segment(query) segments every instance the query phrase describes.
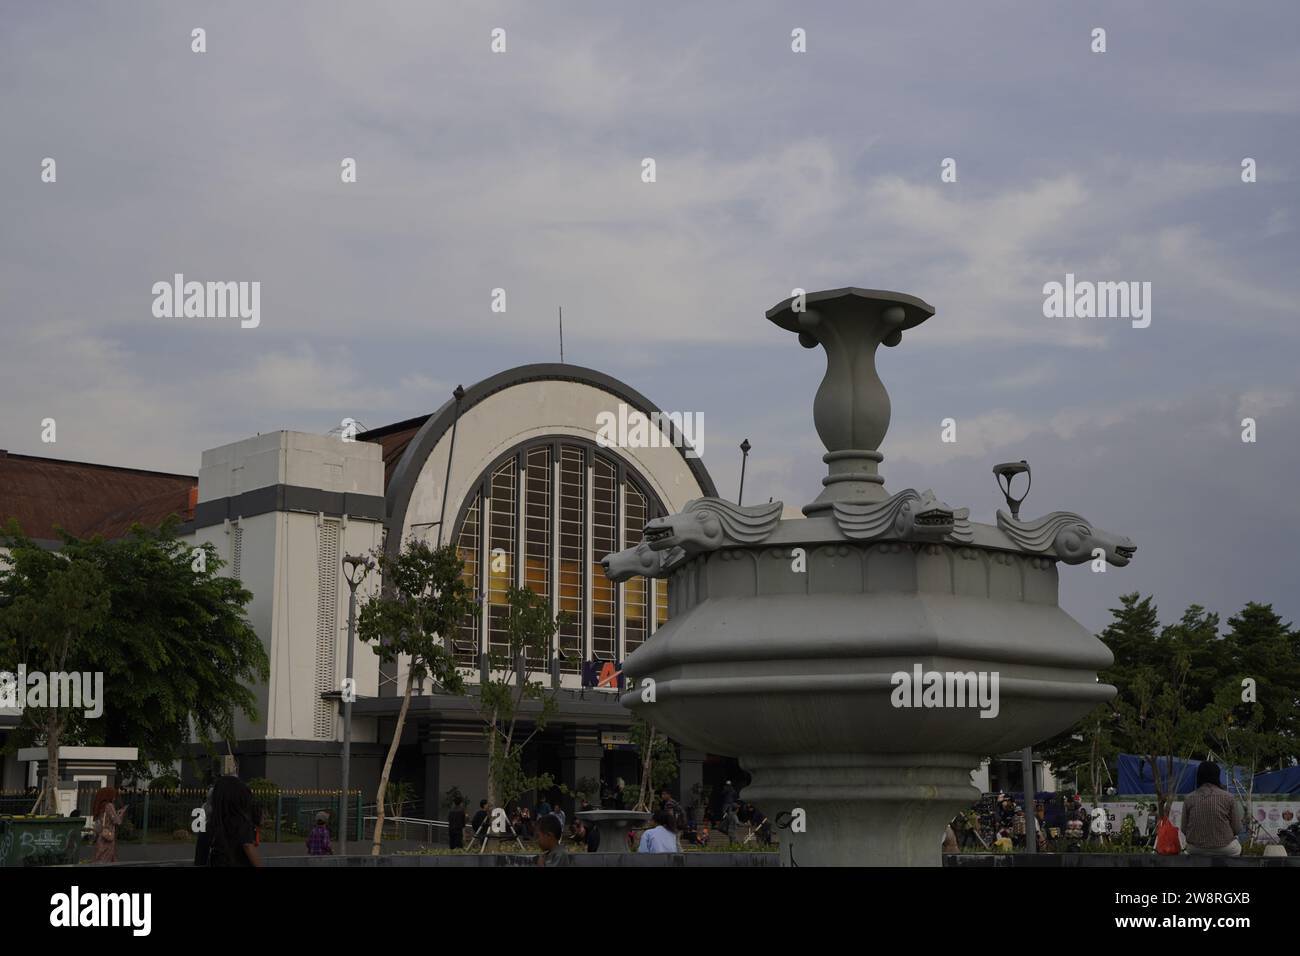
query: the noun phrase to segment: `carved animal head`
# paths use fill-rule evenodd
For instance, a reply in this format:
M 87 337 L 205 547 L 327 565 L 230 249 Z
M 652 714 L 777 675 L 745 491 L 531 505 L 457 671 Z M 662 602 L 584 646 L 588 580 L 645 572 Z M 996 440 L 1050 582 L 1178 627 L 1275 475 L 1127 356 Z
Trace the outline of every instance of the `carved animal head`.
M 736 544 L 754 544 L 762 541 L 776 528 L 783 508 L 782 501 L 743 507 L 719 498 L 701 498 L 690 501 L 680 513 L 651 520 L 645 527 L 644 536 L 652 550 L 659 551 L 680 547 L 688 555 Z
M 606 555 L 600 560 L 606 577 L 615 582 L 622 582 L 638 575 L 648 576 L 658 570 L 662 557 L 661 553 L 652 550 L 648 542 L 643 541 L 635 547 Z
M 1026 550 L 1041 553 L 1052 553 L 1065 564 L 1080 564 L 1093 560 L 1094 550 L 1101 549 L 1107 562 L 1117 567 L 1126 566 L 1132 559 L 1137 547 L 1131 539 L 1098 528 L 1078 514 L 1067 512 L 1054 512 L 1033 521 L 1022 522 L 1011 518 L 1004 512 L 998 511 L 998 526 L 1018 545 Z
M 955 514 L 953 509 L 937 499 L 932 490 L 927 490 L 918 497 L 907 500 L 902 504 L 895 522 L 896 531 L 900 537 L 912 537 L 937 540 L 942 539 L 953 532 L 955 525 Z
M 601 564 L 607 577 L 613 582 L 622 582 L 636 576 L 655 577 L 662 576 L 670 566 L 674 564 L 684 556 L 680 549 L 665 551 L 654 551 L 646 540 L 634 547 L 615 553 L 608 554 L 601 559 Z

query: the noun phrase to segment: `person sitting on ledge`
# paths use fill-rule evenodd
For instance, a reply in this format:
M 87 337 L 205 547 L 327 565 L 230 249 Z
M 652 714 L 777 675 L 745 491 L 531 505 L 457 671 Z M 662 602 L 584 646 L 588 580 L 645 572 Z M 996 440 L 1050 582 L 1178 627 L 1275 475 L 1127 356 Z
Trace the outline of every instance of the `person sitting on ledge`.
M 548 814 L 539 818 L 536 827 L 537 841 L 540 851 L 536 865 L 545 867 L 564 866 L 572 865 L 572 861 L 561 843 L 563 828 L 558 818 L 553 814 Z
M 1210 761 L 1203 761 L 1197 769 L 1197 789 L 1185 798 L 1182 814 L 1182 828 L 1186 841 L 1186 852 L 1190 855 L 1225 856 L 1239 856 L 1242 850 L 1237 837 L 1243 826 L 1241 809 L 1237 802 L 1219 783 L 1221 772 L 1217 764 Z

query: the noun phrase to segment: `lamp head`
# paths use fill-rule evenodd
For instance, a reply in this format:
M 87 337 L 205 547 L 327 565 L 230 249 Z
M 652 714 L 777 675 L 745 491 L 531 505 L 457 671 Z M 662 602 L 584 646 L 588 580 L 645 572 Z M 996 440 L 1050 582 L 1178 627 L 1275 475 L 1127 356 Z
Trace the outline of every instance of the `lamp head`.
M 1017 462 L 1006 462 L 995 465 L 992 470 L 998 481 L 1000 489 L 1014 518 L 1018 518 L 1020 506 L 1027 496 L 1032 480 L 1030 465 L 1024 459 Z M 1026 484 L 1023 493 L 1017 497 L 1012 494 L 1011 488 L 1013 480 L 1018 474 L 1024 474 L 1026 478 Z
M 375 567 L 374 559 L 368 555 L 356 555 L 346 554 L 342 561 L 346 579 L 353 588 Z

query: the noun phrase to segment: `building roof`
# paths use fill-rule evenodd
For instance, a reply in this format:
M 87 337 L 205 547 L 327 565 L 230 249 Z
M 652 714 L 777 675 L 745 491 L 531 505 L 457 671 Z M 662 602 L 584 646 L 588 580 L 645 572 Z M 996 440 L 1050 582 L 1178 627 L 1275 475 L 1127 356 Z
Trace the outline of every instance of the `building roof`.
M 184 520 L 192 517 L 197 495 L 197 477 L 10 453 L 0 448 L 0 526 L 15 517 L 24 533 L 37 540 L 58 540 L 58 528 L 79 537 L 98 535 L 108 538 L 123 536 L 135 522 L 154 528 L 172 513 Z
M 408 446 L 419 430 L 432 415 L 427 414 L 421 416 L 366 431 L 357 435 L 358 440 L 381 444 L 385 473 L 385 488 L 393 472 Z

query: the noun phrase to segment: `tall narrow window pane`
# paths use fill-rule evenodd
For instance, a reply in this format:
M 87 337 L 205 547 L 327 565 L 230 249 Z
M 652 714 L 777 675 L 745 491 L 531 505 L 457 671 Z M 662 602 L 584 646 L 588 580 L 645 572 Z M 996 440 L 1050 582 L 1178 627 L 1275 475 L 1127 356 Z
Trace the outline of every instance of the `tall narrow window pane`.
M 551 512 L 552 473 L 551 468 L 551 448 L 539 447 L 529 451 L 526 458 L 525 521 L 525 558 L 524 573 L 525 585 L 549 603 L 550 593 L 552 533 Z M 549 649 L 539 649 L 529 654 L 529 668 L 542 668 L 549 657 Z
M 560 549 L 558 570 L 560 609 L 569 613 L 570 620 L 560 631 L 560 646 L 563 658 L 561 665 L 565 672 L 579 673 L 583 659 L 584 613 L 583 576 L 584 562 L 584 523 L 586 492 L 585 456 L 582 447 L 565 446 L 560 449 Z
M 480 587 L 479 570 L 481 494 L 476 496 L 463 521 L 457 542 L 458 554 L 464 566 L 463 580 L 477 597 Z M 480 615 L 477 609 L 466 617 L 453 642 L 453 650 L 458 664 L 472 667 L 477 666 L 477 658 L 480 651 Z
M 591 554 L 592 568 L 592 651 L 594 659 L 615 660 L 617 647 L 617 624 L 615 616 L 615 586 L 606 576 L 599 562 L 602 557 L 617 550 L 616 504 L 617 490 L 617 473 L 613 463 L 602 457 L 596 455 L 593 468 L 592 519 L 593 542 Z
M 490 654 L 508 659 L 509 653 L 508 619 L 509 615 L 508 590 L 515 582 L 517 493 L 517 460 L 512 458 L 500 465 L 493 474 L 490 483 L 490 517 L 488 567 L 488 641 Z
M 637 575 L 623 584 L 624 592 L 623 608 L 624 612 L 626 655 L 629 655 L 646 640 L 648 633 L 647 604 L 647 578 Z M 641 543 L 647 512 L 647 502 L 645 496 L 630 482 L 626 482 L 625 487 L 624 548 L 632 548 Z

